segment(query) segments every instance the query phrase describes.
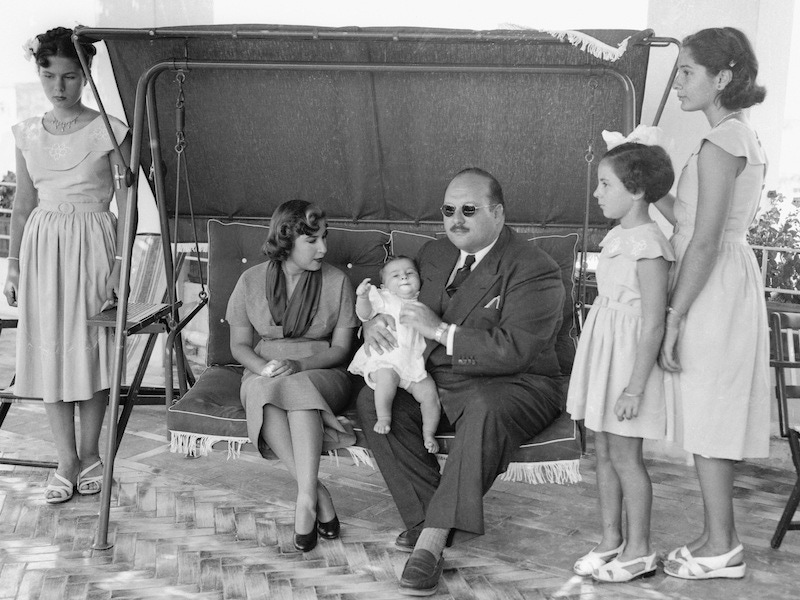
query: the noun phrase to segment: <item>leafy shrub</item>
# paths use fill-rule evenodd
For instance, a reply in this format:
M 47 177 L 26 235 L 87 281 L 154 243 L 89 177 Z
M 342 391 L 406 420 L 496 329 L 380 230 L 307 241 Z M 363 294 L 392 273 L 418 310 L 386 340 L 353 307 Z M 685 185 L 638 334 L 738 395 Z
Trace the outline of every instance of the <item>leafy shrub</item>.
M 748 240 L 750 245 L 800 250 L 800 201 L 789 199 L 779 192 L 771 191 L 767 194 L 771 204 L 758 215 L 756 222 L 749 229 Z M 766 287 L 790 290 L 800 290 L 800 252 L 782 252 L 767 250 L 766 277 Z M 773 301 L 800 304 L 800 295 L 771 292 L 769 299 Z M 759 265 L 762 264 L 764 250 L 754 249 Z

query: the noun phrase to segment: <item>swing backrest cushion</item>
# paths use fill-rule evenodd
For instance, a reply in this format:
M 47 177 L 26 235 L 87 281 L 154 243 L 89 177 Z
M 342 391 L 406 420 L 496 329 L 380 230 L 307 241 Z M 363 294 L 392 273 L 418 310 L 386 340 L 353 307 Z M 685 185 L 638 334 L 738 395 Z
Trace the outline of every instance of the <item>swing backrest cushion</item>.
M 240 223 L 228 223 L 211 219 L 208 223 L 209 257 L 208 273 L 209 297 L 209 334 L 207 352 L 207 365 L 233 365 L 237 363 L 230 353 L 230 332 L 225 316 L 228 299 L 241 274 L 247 269 L 267 259 L 260 250 L 268 234 L 268 226 Z M 444 232 L 418 232 L 399 230 L 383 231 L 375 229 L 351 229 L 330 225 L 328 229 L 328 253 L 325 260 L 347 273 L 354 288 L 367 276 L 375 284 L 379 284 L 379 272 L 388 254 L 415 257 L 423 245 Z M 564 234 L 535 234 L 528 231 L 516 231 L 519 235 L 551 255 L 560 267 L 563 282 L 567 293 L 563 313 L 563 320 L 557 341 L 557 352 L 562 373 L 566 375 L 570 373 L 575 350 L 576 330 L 574 319 L 575 295 L 574 288 L 577 245 L 579 237 L 576 233 Z

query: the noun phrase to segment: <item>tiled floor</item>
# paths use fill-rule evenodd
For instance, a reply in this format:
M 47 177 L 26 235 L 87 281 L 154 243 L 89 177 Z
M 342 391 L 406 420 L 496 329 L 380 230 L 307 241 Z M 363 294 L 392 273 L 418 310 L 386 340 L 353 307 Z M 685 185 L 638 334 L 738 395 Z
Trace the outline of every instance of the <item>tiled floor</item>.
M 239 460 L 228 461 L 223 451 L 202 459 L 187 459 L 168 452 L 163 406 L 135 408 L 115 466 L 110 535 L 112 550 L 91 550 L 97 523 L 98 497 L 80 497 L 58 507 L 44 504 L 41 492 L 51 472 L 38 468 L 0 466 L 0 599 L 202 598 L 347 599 L 379 600 L 397 598 L 397 578 L 407 556 L 395 550 L 392 542 L 402 526 L 379 471 L 324 457 L 320 475 L 332 493 L 344 528 L 340 541 L 322 541 L 314 551 L 305 555 L 295 551 L 291 543 L 294 487 L 282 466 L 245 451 Z M 740 535 L 747 548 L 748 575 L 741 581 L 687 582 L 667 577 L 660 571 L 655 578 L 624 585 L 597 584 L 571 574 L 571 563 L 598 540 L 595 475 L 591 456 L 582 460 L 583 483 L 568 486 L 497 483 L 486 498 L 487 535 L 447 551 L 443 581 L 435 599 L 604 599 L 617 598 L 713 600 L 755 598 L 766 600 L 800 597 L 795 579 L 800 561 L 800 532 L 789 532 L 779 552 L 769 548 L 769 540 L 794 479 L 790 470 L 743 463 L 737 471 L 736 508 Z M 663 552 L 689 540 L 701 528 L 702 506 L 693 469 L 677 462 L 649 461 L 654 488 L 653 543 Z M 42 406 L 14 405 L 0 433 L 0 453 L 48 458 L 54 457 Z M 0 382 L 8 379 L 7 341 L 0 339 Z

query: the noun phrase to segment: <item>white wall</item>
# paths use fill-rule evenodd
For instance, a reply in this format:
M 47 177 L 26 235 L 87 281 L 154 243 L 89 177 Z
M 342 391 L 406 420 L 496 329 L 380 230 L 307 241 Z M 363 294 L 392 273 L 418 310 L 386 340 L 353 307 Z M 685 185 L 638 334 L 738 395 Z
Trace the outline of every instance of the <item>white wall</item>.
M 740 29 L 749 37 L 759 61 L 759 82 L 767 88 L 767 96 L 764 103 L 751 109 L 750 118 L 768 155 L 772 168 L 768 169 L 766 190 L 776 189 L 779 183 L 782 134 L 784 119 L 790 54 L 794 20 L 794 0 L 730 0 L 712 1 L 690 0 L 649 0 L 648 24 L 659 36 L 676 38 L 680 41 L 685 36 L 707 27 L 730 26 Z M 683 113 L 673 92 L 665 108 L 660 125 L 674 142 L 670 152 L 679 170 L 701 137 L 710 128 L 703 113 Z M 648 77 L 649 84 L 645 94 L 645 105 L 649 110 L 643 117 L 643 123 L 651 123 L 663 89 L 655 89 L 656 81 L 662 87 L 676 58 L 676 50 L 654 50 Z

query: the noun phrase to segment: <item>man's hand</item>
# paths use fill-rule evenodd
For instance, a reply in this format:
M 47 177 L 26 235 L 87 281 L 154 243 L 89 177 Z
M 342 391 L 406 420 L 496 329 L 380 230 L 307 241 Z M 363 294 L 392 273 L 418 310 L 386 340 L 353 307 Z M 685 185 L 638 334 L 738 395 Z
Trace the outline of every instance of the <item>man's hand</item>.
M 397 347 L 397 340 L 395 336 L 395 321 L 390 315 L 380 314 L 370 320 L 363 323 L 362 330 L 362 335 L 364 342 L 364 349 L 367 356 L 371 356 L 373 350 L 380 355 L 385 352 L 389 352 Z
M 441 318 L 433 311 L 421 302 L 414 301 L 404 303 L 400 313 L 400 323 L 413 328 L 424 337 L 433 340 L 438 327 L 442 322 Z

